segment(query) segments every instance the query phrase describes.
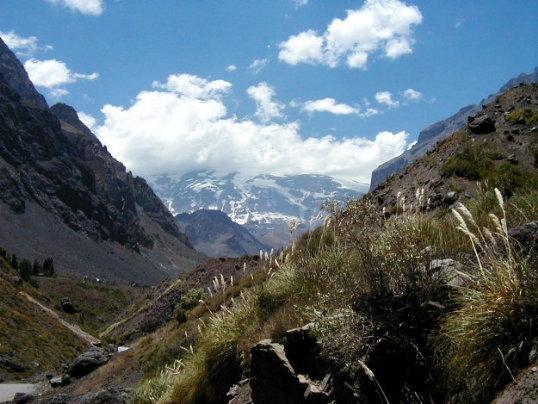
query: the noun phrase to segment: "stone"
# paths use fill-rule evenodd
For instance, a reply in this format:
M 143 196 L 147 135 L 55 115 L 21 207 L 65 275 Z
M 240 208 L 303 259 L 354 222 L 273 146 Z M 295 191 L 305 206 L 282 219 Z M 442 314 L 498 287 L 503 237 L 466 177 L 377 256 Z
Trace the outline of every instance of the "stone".
M 100 348 L 94 346 L 84 353 L 78 356 L 71 365 L 67 368 L 67 374 L 77 379 L 82 377 L 90 373 L 99 367 L 107 363 L 110 359 L 110 355 L 104 350 Z
M 288 404 L 305 403 L 304 394 L 307 386 L 299 381 L 297 376 L 285 354 L 284 347 L 280 344 L 273 343 L 269 340 L 264 340 L 255 345 L 251 350 L 251 371 L 253 377 L 251 383 L 253 401 L 257 404 L 271 404 L 275 403 Z
M 495 131 L 495 123 L 492 118 L 487 115 L 474 116 L 476 117 L 468 116 L 468 126 L 471 132 L 475 134 L 485 134 L 490 133 Z
M 507 157 L 508 162 L 510 162 L 510 163 L 515 165 L 519 163 L 517 156 L 514 154 L 512 154 Z
M 11 358 L 7 358 L 3 356 L 0 356 L 0 367 L 6 369 L 10 370 L 14 372 L 19 373 L 25 372 L 28 368 L 28 367 L 24 365 L 19 363 Z
M 71 383 L 72 382 L 71 378 L 67 375 L 63 375 L 63 376 L 52 377 L 49 381 L 50 386 L 54 388 L 65 386 Z
M 35 398 L 35 396 L 31 394 L 26 393 L 22 393 L 18 392 L 20 393 L 16 393 L 12 401 L 10 402 L 13 404 L 29 404 L 34 402 Z
M 517 242 L 518 246 L 527 251 L 529 251 L 537 245 L 538 241 L 538 221 L 533 221 L 513 228 L 509 230 L 509 236 Z
M 458 262 L 452 259 L 448 258 L 446 259 L 438 259 L 430 261 L 430 271 L 435 274 L 447 283 L 447 285 L 454 287 L 460 287 L 464 286 L 465 282 L 462 276 L 460 275 L 459 270 L 461 266 Z
M 233 385 L 230 389 L 226 395 L 227 404 L 252 404 L 252 391 L 250 386 L 249 379 L 244 379 L 238 383 Z
M 70 314 L 75 314 L 77 311 L 76 307 L 74 306 L 69 297 L 65 297 L 61 299 L 60 304 L 61 308 L 65 313 Z

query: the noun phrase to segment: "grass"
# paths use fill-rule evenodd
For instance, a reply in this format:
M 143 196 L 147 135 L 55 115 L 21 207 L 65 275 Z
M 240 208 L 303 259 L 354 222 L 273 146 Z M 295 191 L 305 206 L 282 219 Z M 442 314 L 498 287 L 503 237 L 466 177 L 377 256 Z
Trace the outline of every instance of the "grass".
M 514 124 L 520 123 L 528 126 L 533 125 L 538 123 L 538 111 L 528 107 L 519 109 L 509 114 L 507 118 L 510 123 Z
M 471 397 L 473 402 L 485 402 L 523 366 L 533 337 L 538 288 L 535 261 L 527 256 L 517 255 L 506 235 L 507 227 L 536 218 L 538 211 L 538 192 L 534 189 L 516 190 L 508 202 L 501 200 L 497 191 L 487 184 L 481 187 L 468 209 L 462 207 L 459 214 L 466 226 L 452 217 L 436 217 L 421 210 L 402 209 L 403 213 L 386 218 L 376 206 L 364 199 L 327 206 L 330 214 L 323 226 L 303 236 L 279 257 L 267 261 L 265 270 L 241 284 L 229 285 L 186 313 L 187 321 L 168 333 L 175 336 L 175 353 L 169 351 L 158 362 L 168 359 L 168 366 L 153 367 L 153 377 L 147 378 L 135 392 L 135 403 L 219 403 L 232 383 L 249 374 L 249 349 L 261 339 L 281 340 L 286 330 L 312 322 L 323 355 L 334 367 L 350 374 L 360 374 L 362 365 L 368 366 L 391 402 L 443 402 L 449 397 Z M 467 282 L 464 288 L 450 288 L 445 284 L 446 273 L 438 272 L 431 267 L 432 260 L 450 258 L 460 262 L 459 276 Z M 494 239 L 504 240 L 504 248 L 490 243 Z M 191 327 L 187 338 L 180 336 L 186 326 Z M 468 242 L 474 232 L 478 241 Z M 200 330 L 194 331 L 194 324 L 200 325 Z

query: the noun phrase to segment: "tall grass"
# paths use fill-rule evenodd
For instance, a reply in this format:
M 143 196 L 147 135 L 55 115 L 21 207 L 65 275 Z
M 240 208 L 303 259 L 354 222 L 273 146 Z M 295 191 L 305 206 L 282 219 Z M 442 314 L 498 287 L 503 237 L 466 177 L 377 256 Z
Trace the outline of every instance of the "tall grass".
M 445 368 L 449 383 L 449 390 L 461 392 L 460 400 L 467 402 L 484 402 L 490 399 L 495 392 L 513 378 L 518 369 L 528 364 L 528 356 L 533 340 L 538 334 L 535 318 L 538 313 L 538 280 L 535 260 L 516 251 L 508 235 L 507 214 L 505 204 L 498 189 L 494 192 L 500 216 L 490 213 L 490 227 L 480 227 L 470 212 L 462 205 L 454 212 L 459 222 L 459 228 L 467 237 L 475 252 L 476 264 L 473 271 L 469 271 L 466 275 L 470 282 L 468 287 L 461 289 L 455 300 L 459 308 L 447 315 L 442 322 L 439 335 L 436 341 L 440 363 Z

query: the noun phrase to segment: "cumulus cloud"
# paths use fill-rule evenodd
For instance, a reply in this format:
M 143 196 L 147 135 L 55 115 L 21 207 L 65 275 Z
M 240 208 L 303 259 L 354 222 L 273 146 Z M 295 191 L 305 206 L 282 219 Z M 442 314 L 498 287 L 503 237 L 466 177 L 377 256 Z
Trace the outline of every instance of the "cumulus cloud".
M 413 101 L 418 101 L 422 99 L 423 97 L 422 93 L 411 88 L 409 88 L 403 92 L 403 96 L 408 100 Z
M 367 108 L 365 112 L 360 113 L 359 116 L 363 118 L 366 118 L 380 114 L 380 111 L 374 108 Z
M 311 173 L 330 175 L 340 178 L 368 182 L 372 170 L 381 163 L 403 152 L 406 147 L 407 134 L 403 132 L 395 133 L 381 132 L 372 140 L 359 137 L 340 139 L 331 136 L 303 138 L 300 133 L 300 126 L 298 122 L 280 124 L 272 123 L 266 124 L 227 116 L 227 110 L 222 98 L 194 98 L 163 88 L 139 93 L 130 107 L 107 105 L 101 108 L 105 118 L 104 123 L 94 131 L 112 154 L 136 173 L 147 177 L 162 173 L 181 174 L 198 169 L 211 169 L 220 173 L 237 172 L 247 175 L 254 175 L 262 173 L 272 173 L 277 175 Z M 259 85 L 253 88 L 265 88 Z
M 39 60 L 32 58 L 24 62 L 24 66 L 34 84 L 42 87 L 51 88 L 58 87 L 67 84 L 73 83 L 81 79 L 86 80 L 94 80 L 99 77 L 99 73 L 85 74 L 75 73 L 70 70 L 64 62 L 53 59 L 49 60 Z
M 226 71 L 231 72 L 233 72 L 237 70 L 237 67 L 234 65 L 230 65 L 226 67 Z
M 155 88 L 168 90 L 187 97 L 194 98 L 217 98 L 229 92 L 232 88 L 232 84 L 223 80 L 219 80 L 209 81 L 194 75 L 187 74 L 169 75 L 166 83 L 153 82 L 153 87 Z
M 260 120 L 262 122 L 266 123 L 275 118 L 279 118 L 283 117 L 282 110 L 284 109 L 284 105 L 272 100 L 276 95 L 275 89 L 264 82 L 262 82 L 257 85 L 249 87 L 247 91 L 248 96 L 254 100 L 256 104 L 256 115 Z
M 400 103 L 399 101 L 393 99 L 392 93 L 388 91 L 387 91 L 376 92 L 375 97 L 376 101 L 380 104 L 386 105 L 390 108 L 395 108 L 399 107 Z
M 82 14 L 94 16 L 98 16 L 102 14 L 104 10 L 104 0 L 45 0 L 53 5 L 57 5 L 65 7 L 73 11 L 78 12 Z
M 417 6 L 410 6 L 399 0 L 367 0 L 360 9 L 352 10 L 347 10 L 347 15 L 344 19 L 336 18 L 329 24 L 325 32 L 319 35 L 316 31 L 309 30 L 290 37 L 280 44 L 279 59 L 289 64 L 294 65 L 301 63 L 320 64 L 332 67 L 345 63 L 348 67 L 366 69 L 370 56 L 380 54 L 393 59 L 412 53 L 412 46 L 415 41 L 413 34 L 413 27 L 422 22 L 422 15 Z
M 255 75 L 259 73 L 268 63 L 268 59 L 256 59 L 249 65 L 249 69 L 251 73 Z
M 346 104 L 340 103 L 338 104 L 334 98 L 326 98 L 322 99 L 316 100 L 311 100 L 304 103 L 302 110 L 309 113 L 320 112 L 326 112 L 331 113 L 337 115 L 344 115 L 357 114 L 359 113 L 359 109 Z
M 296 5 L 297 6 L 299 7 L 307 5 L 309 0 L 293 0 Z

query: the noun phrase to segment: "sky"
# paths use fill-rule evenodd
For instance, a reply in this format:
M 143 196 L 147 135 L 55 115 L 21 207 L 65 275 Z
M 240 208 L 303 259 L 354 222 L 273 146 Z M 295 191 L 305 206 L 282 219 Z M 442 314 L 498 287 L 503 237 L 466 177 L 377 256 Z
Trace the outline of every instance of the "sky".
M 538 0 L 95 0 L 1 0 L 0 5 L 0 36 L 21 60 L 35 85 L 51 105 L 59 101 L 73 106 L 110 152 L 136 174 L 148 177 L 161 173 L 178 174 L 200 169 L 211 169 L 223 173 L 238 171 L 246 175 L 267 174 L 324 174 L 347 180 L 368 183 L 373 168 L 408 149 L 422 129 L 497 91 L 509 79 L 538 66 Z

